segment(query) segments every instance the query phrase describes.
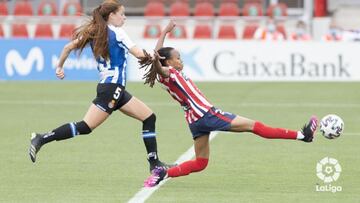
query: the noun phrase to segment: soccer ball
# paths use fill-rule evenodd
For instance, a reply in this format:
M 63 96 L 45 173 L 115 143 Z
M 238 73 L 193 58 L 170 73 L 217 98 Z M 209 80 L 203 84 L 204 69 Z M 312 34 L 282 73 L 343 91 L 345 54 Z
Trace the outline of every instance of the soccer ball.
M 332 139 L 338 138 L 340 136 L 344 129 L 344 123 L 342 119 L 338 116 L 333 114 L 329 114 L 322 118 L 320 124 L 320 131 L 325 138 Z

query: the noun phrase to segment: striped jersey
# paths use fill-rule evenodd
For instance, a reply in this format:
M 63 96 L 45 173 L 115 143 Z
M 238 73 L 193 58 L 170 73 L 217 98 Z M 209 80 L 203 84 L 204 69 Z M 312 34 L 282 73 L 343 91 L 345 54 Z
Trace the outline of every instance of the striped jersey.
M 164 78 L 160 76 L 159 82 L 163 84 L 163 86 L 174 99 L 180 103 L 183 108 L 185 112 L 185 118 L 189 124 L 194 122 L 200 118 L 204 116 L 204 115 L 213 105 L 209 102 L 192 81 L 192 80 L 186 77 L 183 72 L 179 71 L 172 67 L 169 67 L 169 78 Z
M 120 27 L 116 27 L 112 25 L 108 25 L 108 44 L 109 58 L 110 59 L 106 60 L 101 57 L 97 59 L 98 64 L 97 68 L 99 72 L 100 78 L 100 83 L 112 83 L 119 84 L 125 87 L 126 83 L 126 74 L 127 60 L 129 49 L 135 46 L 134 42 L 130 39 L 124 30 Z

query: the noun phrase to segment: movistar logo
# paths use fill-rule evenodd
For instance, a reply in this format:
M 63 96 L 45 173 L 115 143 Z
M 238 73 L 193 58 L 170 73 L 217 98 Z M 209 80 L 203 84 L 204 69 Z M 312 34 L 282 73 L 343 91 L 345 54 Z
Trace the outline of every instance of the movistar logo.
M 38 47 L 33 47 L 29 52 L 25 59 L 20 55 L 18 51 L 14 50 L 13 49 L 8 52 L 5 59 L 5 66 L 6 72 L 8 76 L 12 76 L 16 73 L 22 76 L 26 76 L 27 75 L 31 72 L 34 65 L 35 63 L 35 69 L 40 72 L 44 69 L 44 56 L 40 48 Z

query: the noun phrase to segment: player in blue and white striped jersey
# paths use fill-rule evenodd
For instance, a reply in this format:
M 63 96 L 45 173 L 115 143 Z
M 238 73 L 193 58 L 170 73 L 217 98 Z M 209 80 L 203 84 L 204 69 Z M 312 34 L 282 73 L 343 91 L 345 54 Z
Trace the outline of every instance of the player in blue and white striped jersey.
M 94 56 L 98 63 L 98 70 L 100 74 L 100 80 L 97 89 L 97 95 L 84 117 L 82 121 L 67 123 L 47 133 L 42 134 L 32 133 L 31 143 L 29 152 L 31 160 L 35 162 L 37 153 L 43 145 L 54 140 L 62 140 L 71 138 L 81 134 L 88 134 L 107 119 L 110 114 L 115 110 L 119 110 L 123 113 L 142 122 L 143 126 L 142 136 L 146 147 L 151 170 L 157 166 L 167 166 L 159 160 L 157 153 L 157 146 L 155 128 L 155 123 L 156 119 L 155 115 L 149 107 L 141 101 L 126 91 L 126 78 L 127 60 L 129 53 L 140 59 L 146 60 L 152 57 L 144 54 L 143 50 L 136 46 L 128 36 L 122 27 L 126 19 L 124 6 L 116 0 L 107 0 L 94 9 L 91 21 L 77 28 L 73 36 L 72 41 L 65 46 L 61 54 L 58 66 L 56 70 L 56 74 L 59 79 L 64 79 L 65 75 L 62 67 L 69 54 L 73 50 L 79 50 L 81 52 L 85 46 L 90 45 L 92 49 Z

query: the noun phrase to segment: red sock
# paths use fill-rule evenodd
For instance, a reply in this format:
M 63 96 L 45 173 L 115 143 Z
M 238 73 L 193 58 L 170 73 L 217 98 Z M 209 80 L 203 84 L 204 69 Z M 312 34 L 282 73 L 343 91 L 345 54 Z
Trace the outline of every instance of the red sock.
M 286 129 L 278 128 L 274 128 L 267 126 L 260 122 L 256 121 L 252 132 L 262 137 L 270 139 L 296 139 L 297 137 L 297 131 L 290 130 Z
M 167 170 L 168 176 L 169 177 L 173 177 L 184 176 L 189 174 L 192 172 L 196 172 L 201 171 L 206 168 L 206 167 L 208 163 L 208 159 L 204 158 L 197 158 L 194 160 L 192 160 L 184 162 L 177 166 L 171 168 Z

